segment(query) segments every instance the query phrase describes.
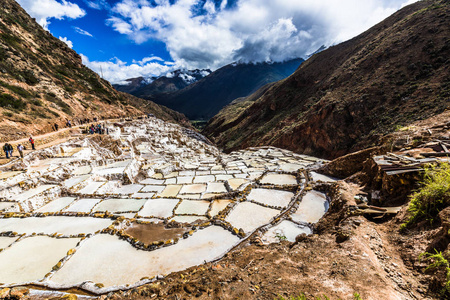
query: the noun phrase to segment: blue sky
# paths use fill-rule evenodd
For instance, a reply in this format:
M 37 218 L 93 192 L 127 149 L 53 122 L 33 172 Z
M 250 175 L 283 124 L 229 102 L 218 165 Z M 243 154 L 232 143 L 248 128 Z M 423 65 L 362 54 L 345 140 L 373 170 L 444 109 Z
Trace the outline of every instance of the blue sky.
M 416 0 L 209 0 L 15 0 L 33 17 L 56 37 L 64 41 L 82 56 L 84 64 L 99 73 L 101 68 L 105 79 L 117 84 L 128 78 L 142 76 L 147 77 L 163 75 L 178 68 L 194 69 L 199 68 L 208 68 L 213 70 L 235 61 L 250 62 L 273 61 L 281 61 L 305 56 L 313 52 L 323 45 L 330 46 L 353 37 L 374 25 L 402 7 Z

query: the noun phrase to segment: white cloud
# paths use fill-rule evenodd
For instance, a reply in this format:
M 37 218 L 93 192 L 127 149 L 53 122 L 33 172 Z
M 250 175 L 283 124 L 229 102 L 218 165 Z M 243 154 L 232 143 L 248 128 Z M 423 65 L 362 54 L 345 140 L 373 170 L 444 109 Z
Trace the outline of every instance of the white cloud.
M 165 73 L 178 69 L 179 65 L 170 65 L 170 66 L 151 61 L 144 63 L 133 63 L 129 65 L 126 63 L 116 58 L 112 61 L 100 62 L 102 61 L 90 61 L 88 57 L 82 54 L 81 55 L 83 64 L 96 72 L 104 78 L 114 84 L 126 84 L 125 80 L 127 79 L 141 76 L 146 78 L 159 75 Z
M 67 39 L 67 37 L 61 37 L 60 35 L 59 40 L 60 40 L 64 42 L 66 44 L 67 44 L 68 47 L 72 49 L 73 47 L 73 42 Z
M 414 3 L 418 1 L 416 0 L 409 0 L 405 2 L 401 5 L 402 8 L 406 6 Z
M 329 46 L 349 39 L 376 24 L 406 4 L 417 0 L 304 0 L 300 1 L 284 0 L 239 0 L 232 9 L 226 9 L 228 1 L 223 1 L 217 6 L 210 0 L 179 0 L 171 4 L 169 0 L 155 0 L 156 6 L 152 6 L 148 0 L 122 0 L 112 7 L 111 16 L 107 22 L 115 30 L 126 35 L 139 44 L 151 39 L 156 39 L 164 42 L 173 59 L 177 64 L 187 68 L 216 68 L 236 60 L 249 61 L 279 61 L 304 56 L 313 52 L 323 45 Z M 206 13 L 202 15 L 195 14 L 193 8 L 197 7 L 203 2 L 203 9 Z
M 43 28 L 48 29 L 49 21 L 51 18 L 60 19 L 67 18 L 74 19 L 82 17 L 86 14 L 84 10 L 80 8 L 77 4 L 64 0 L 56 1 L 58 0 L 16 0 L 32 17 L 36 18 L 37 21 Z
M 82 35 L 87 35 L 85 36 L 93 37 L 93 35 L 86 31 L 78 27 L 74 26 L 73 28 L 74 28 L 76 32 Z
M 99 10 L 104 9 L 109 9 L 110 7 L 106 0 L 94 0 L 90 1 L 88 0 L 84 0 L 85 3 L 91 8 Z
M 153 56 L 149 57 L 146 57 L 144 58 L 140 61 L 133 60 L 133 63 L 136 63 L 140 65 L 143 65 L 149 62 L 154 61 L 158 61 L 163 62 L 165 61 L 161 58 L 157 56 Z

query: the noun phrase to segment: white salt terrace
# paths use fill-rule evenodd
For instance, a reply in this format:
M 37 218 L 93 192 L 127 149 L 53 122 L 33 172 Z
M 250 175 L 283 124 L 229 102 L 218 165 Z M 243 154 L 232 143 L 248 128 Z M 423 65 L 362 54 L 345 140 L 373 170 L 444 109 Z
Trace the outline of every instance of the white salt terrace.
M 10 200 L 21 202 L 38 195 L 56 186 L 57 185 L 43 185 L 38 187 L 24 192 L 15 196 L 10 197 L 9 201 Z
M 70 287 L 82 283 L 87 279 L 95 283 L 101 283 L 108 287 L 135 283 L 144 277 L 168 274 L 175 271 L 179 271 L 191 266 L 200 264 L 204 261 L 210 261 L 223 255 L 240 239 L 218 226 L 212 226 L 205 229 L 197 231 L 192 237 L 185 239 L 170 247 L 163 248 L 150 252 L 137 250 L 128 243 L 113 236 L 101 234 L 94 237 L 85 242 L 75 254 L 49 281 L 64 287 Z
M 0 219 L 0 232 L 16 231 L 20 234 L 25 234 L 40 233 L 50 235 L 55 234 L 61 234 L 66 236 L 73 235 L 93 233 L 109 226 L 113 222 L 109 219 L 93 218 L 88 217 L 84 218 L 69 217 L 63 216 L 51 216 L 47 217 L 43 217 L 35 218 L 37 217 L 21 218 L 12 218 Z
M 0 236 L 0 249 L 3 249 L 9 246 L 17 240 L 17 237 L 4 237 Z
M 248 200 L 252 200 L 259 203 L 268 205 L 273 207 L 277 207 L 284 208 L 289 204 L 291 200 L 294 196 L 294 193 L 290 192 L 271 189 L 262 189 L 256 188 L 258 189 L 252 189 L 250 193 L 247 197 Z
M 59 212 L 70 204 L 77 198 L 73 197 L 63 197 L 56 199 L 35 211 L 38 212 Z
M 266 244 L 279 242 L 281 240 L 286 240 L 291 242 L 295 242 L 295 238 L 300 234 L 304 233 L 308 235 L 312 233 L 310 228 L 306 226 L 300 226 L 292 222 L 285 220 L 269 229 L 264 235 L 262 239 L 263 243 L 267 243 Z
M 308 224 L 317 222 L 327 210 L 328 203 L 324 194 L 312 190 L 303 197 L 293 192 L 306 186 L 306 173 L 312 166 L 320 164 L 322 160 L 271 147 L 251 148 L 227 154 L 222 153 L 215 147 L 193 138 L 189 130 L 154 118 L 145 120 L 122 123 L 121 128 L 107 123 L 110 135 L 105 137 L 114 141 L 121 149 L 119 154 L 90 141 L 89 137 L 82 136 L 65 143 L 30 153 L 16 166 L 14 162 L 0 168 L 0 249 L 4 249 L 0 254 L 0 287 L 15 284 L 36 284 L 51 288 L 68 288 L 78 286 L 95 293 L 105 293 L 113 290 L 129 288 L 149 281 L 140 279 L 167 274 L 219 258 L 251 234 L 261 235 L 264 243 L 277 242 L 284 238 L 293 241 L 298 234 L 312 232 Z M 137 248 L 134 239 L 125 240 L 110 232 L 124 230 L 132 223 L 132 219 L 151 223 L 172 222 L 202 224 L 193 234 L 176 241 L 172 240 L 163 247 L 145 251 Z M 335 179 L 311 172 L 313 180 L 331 181 Z M 299 206 L 295 213 L 290 209 L 296 202 Z M 218 225 L 228 221 L 227 230 Z M 26 170 L 18 172 L 13 170 L 22 169 L 25 164 Z M 258 228 L 268 229 L 264 234 Z M 51 157 L 42 161 L 39 157 Z
M 292 175 L 282 174 L 271 174 L 269 173 L 262 178 L 261 181 L 262 184 L 284 185 L 296 185 L 297 183 L 296 177 Z
M 259 227 L 268 223 L 281 212 L 274 209 L 268 208 L 249 202 L 242 202 L 237 205 L 226 218 L 226 221 L 230 222 L 234 227 L 243 229 L 245 233 L 251 232 Z
M 51 271 L 53 266 L 57 264 L 59 260 L 65 256 L 68 250 L 75 247 L 80 239 L 73 238 L 67 239 L 59 239 L 42 236 L 35 236 L 26 238 L 16 243 L 0 253 L 0 260 L 2 263 L 2 268 L 0 268 L 0 282 L 7 284 L 42 280 L 46 274 Z
M 143 207 L 137 214 L 141 217 L 151 217 L 168 218 L 173 215 L 173 210 L 180 201 L 179 199 L 166 199 L 160 198 L 158 199 L 152 199 L 146 202 Z
M 70 206 L 65 209 L 64 210 L 64 211 L 71 212 L 76 212 L 89 213 L 96 204 L 102 200 L 103 199 L 88 198 L 84 198 L 86 199 L 80 199 L 76 201 L 73 202 Z
M 186 214 L 187 215 L 206 215 L 206 213 L 209 207 L 210 203 L 211 202 L 205 201 L 183 200 L 182 201 L 179 205 L 175 211 L 175 214 L 180 215 Z
M 12 206 L 15 202 L 0 202 L 0 211 L 3 210 L 4 210 Z
M 94 207 L 93 211 L 96 212 L 123 212 L 134 211 L 136 212 L 140 210 L 147 200 L 133 199 L 109 199 L 101 202 Z
M 316 223 L 318 222 L 328 209 L 328 203 L 326 197 L 324 193 L 312 190 L 306 193 L 301 202 L 296 212 L 290 216 L 295 221 L 299 222 Z

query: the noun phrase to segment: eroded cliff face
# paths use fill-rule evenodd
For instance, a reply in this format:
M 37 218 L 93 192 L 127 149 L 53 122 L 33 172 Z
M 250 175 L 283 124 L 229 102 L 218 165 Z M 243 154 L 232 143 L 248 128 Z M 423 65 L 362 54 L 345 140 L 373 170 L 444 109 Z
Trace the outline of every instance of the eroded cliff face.
M 71 120 L 89 118 L 111 118 L 138 115 L 149 112 L 161 118 L 174 122 L 186 120 L 184 116 L 150 102 L 114 90 L 109 82 L 102 79 L 94 72 L 83 65 L 81 57 L 64 43 L 50 34 L 39 25 L 13 0 L 3 0 L 0 5 L 0 140 L 16 139 L 31 134 L 35 134 L 50 131 L 54 123 L 65 124 L 67 118 Z
M 450 44 L 447 25 L 450 21 L 450 4 L 446 1 L 429 0 L 416 3 L 403 9 L 354 39 L 330 48 L 310 58 L 291 76 L 269 88 L 261 96 L 248 98 L 240 102 L 239 110 L 231 105 L 225 108 L 209 122 L 204 133 L 227 151 L 254 145 L 272 145 L 328 158 L 332 158 L 377 144 L 382 136 L 414 121 L 427 118 L 442 112 L 449 106 L 450 88 L 449 62 Z

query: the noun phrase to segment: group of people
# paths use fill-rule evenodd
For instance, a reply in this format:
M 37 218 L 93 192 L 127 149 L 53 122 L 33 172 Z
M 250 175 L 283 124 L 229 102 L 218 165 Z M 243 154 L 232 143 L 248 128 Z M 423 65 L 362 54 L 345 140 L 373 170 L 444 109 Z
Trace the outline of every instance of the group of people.
M 105 132 L 105 126 L 100 124 L 94 125 L 95 124 L 91 124 L 87 130 L 88 133 L 93 134 L 95 133 L 100 134 L 104 134 Z M 108 130 L 107 128 L 106 130 Z M 108 132 L 107 133 L 108 135 Z
M 5 143 L 3 147 L 3 151 L 5 152 L 6 158 L 12 158 L 14 149 L 12 145 L 8 143 Z M 25 157 L 23 152 L 25 149 L 25 148 L 22 144 L 19 143 L 17 146 L 17 149 L 21 158 Z M 33 138 L 31 137 L 30 136 L 29 140 L 32 150 L 35 150 L 35 142 Z
M 82 119 L 76 119 L 72 120 L 66 119 L 65 127 L 70 128 L 78 123 L 79 125 L 88 124 L 92 121 L 90 120 L 92 119 L 86 118 Z M 59 126 L 56 122 L 53 126 L 54 131 L 58 131 L 59 130 Z M 94 116 L 93 121 L 96 122 L 98 121 L 97 117 L 95 117 Z

